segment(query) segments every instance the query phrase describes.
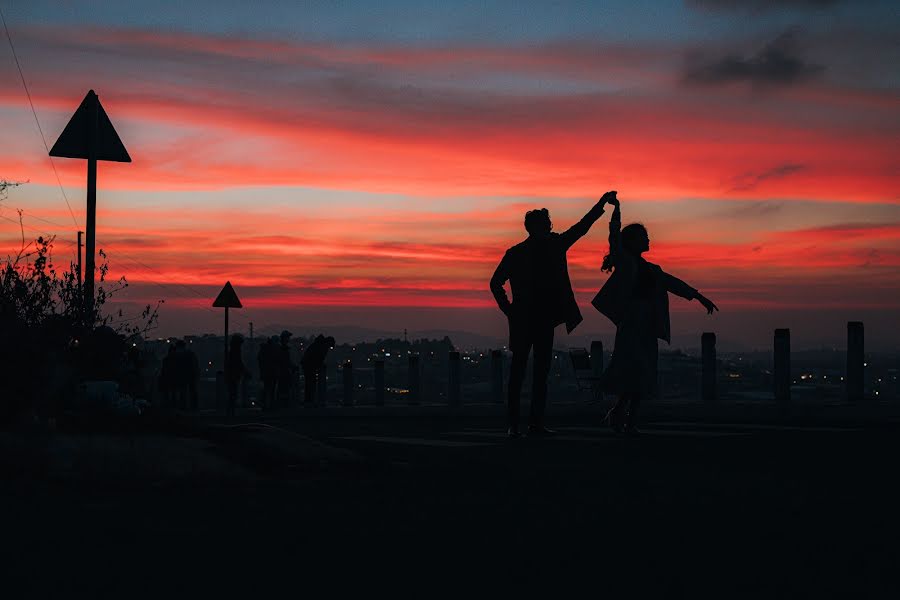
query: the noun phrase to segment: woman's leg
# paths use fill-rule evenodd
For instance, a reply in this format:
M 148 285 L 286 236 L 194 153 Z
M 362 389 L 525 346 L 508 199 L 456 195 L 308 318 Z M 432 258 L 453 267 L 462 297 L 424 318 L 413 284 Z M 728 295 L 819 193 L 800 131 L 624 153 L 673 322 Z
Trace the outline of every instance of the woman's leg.
M 629 408 L 625 424 L 626 428 L 631 429 L 635 429 L 639 421 L 639 415 L 642 397 L 641 392 L 636 392 L 629 395 Z
M 627 406 L 627 394 L 623 391 L 616 395 L 616 402 L 607 414 L 607 420 L 610 427 L 617 432 L 621 432 L 624 422 L 625 410 Z

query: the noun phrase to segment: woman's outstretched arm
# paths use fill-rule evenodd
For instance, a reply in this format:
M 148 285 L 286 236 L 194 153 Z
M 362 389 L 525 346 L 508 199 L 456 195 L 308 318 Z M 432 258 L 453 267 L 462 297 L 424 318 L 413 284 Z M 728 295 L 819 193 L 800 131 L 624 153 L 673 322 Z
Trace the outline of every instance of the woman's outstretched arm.
M 697 299 L 707 310 L 709 315 L 715 311 L 719 310 L 716 305 L 697 290 L 678 278 L 662 271 L 662 280 L 667 291 L 689 300 Z
M 698 292 L 697 297 L 698 301 L 704 306 L 709 314 L 713 314 L 714 311 L 718 311 L 720 309 L 713 302 Z

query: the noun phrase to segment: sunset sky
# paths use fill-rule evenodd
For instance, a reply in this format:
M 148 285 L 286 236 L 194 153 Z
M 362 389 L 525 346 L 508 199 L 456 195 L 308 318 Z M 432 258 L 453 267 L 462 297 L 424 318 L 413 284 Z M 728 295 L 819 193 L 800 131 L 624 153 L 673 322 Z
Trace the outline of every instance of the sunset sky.
M 900 312 L 900 17 L 896 2 L 820 0 L 718 0 L 595 2 L 430 2 L 108 1 L 27 1 L 1 3 L 47 144 L 52 145 L 89 88 L 96 91 L 134 162 L 99 164 L 98 247 L 108 251 L 113 276 L 126 275 L 132 285 L 122 297 L 125 318 L 137 315 L 137 304 L 164 298 L 160 335 L 218 331 L 222 315 L 208 304 L 229 279 L 247 307 L 236 319 L 239 330 L 252 320 L 260 330 L 290 325 L 301 335 L 332 324 L 393 331 L 463 330 L 503 339 L 505 323 L 488 290 L 488 280 L 506 248 L 524 238 L 523 212 L 547 206 L 557 231 L 574 223 L 607 189 L 618 189 L 625 221 L 645 222 L 653 245 L 647 258 L 697 287 L 721 307 L 722 313 L 708 318 L 697 304 L 673 299 L 675 343 L 713 330 L 734 346 L 767 347 L 774 327 L 792 327 L 795 348 L 844 343 L 847 320 L 864 320 L 869 347 L 898 347 Z M 66 206 L 5 38 L 0 56 L 1 178 L 30 182 L 12 190 L 0 208 L 0 248 L 11 254 L 21 243 L 15 208 L 23 208 L 27 234 L 57 234 L 56 259 L 73 257 L 76 230 L 84 227 L 85 160 L 54 159 L 77 223 Z M 586 320 L 575 334 L 610 338 L 611 327 L 588 303 L 607 277 L 598 270 L 605 250 L 608 215 L 570 253 L 570 271 Z

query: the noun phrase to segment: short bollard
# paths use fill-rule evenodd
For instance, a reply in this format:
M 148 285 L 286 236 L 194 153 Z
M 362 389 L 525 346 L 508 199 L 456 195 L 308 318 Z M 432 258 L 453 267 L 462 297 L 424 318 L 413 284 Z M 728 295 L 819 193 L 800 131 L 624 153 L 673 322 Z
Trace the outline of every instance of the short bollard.
M 459 406 L 461 402 L 460 387 L 460 353 L 457 351 L 450 351 L 449 356 L 448 391 L 448 402 L 450 406 Z
M 701 392 L 702 402 L 709 404 L 715 403 L 717 391 L 716 388 L 716 337 L 715 333 L 709 332 L 704 332 L 701 337 L 702 356 L 701 373 L 702 373 L 701 382 L 702 387 Z
M 409 405 L 418 405 L 421 401 L 420 369 L 419 368 L 419 354 L 410 354 L 408 360 L 408 371 Z
M 384 372 L 385 367 L 383 359 L 377 359 L 375 362 L 374 377 L 375 399 L 375 406 L 384 406 L 385 398 Z
M 347 407 L 353 406 L 354 384 L 352 361 L 348 360 L 342 365 L 343 391 L 342 404 Z
M 862 322 L 848 322 L 847 329 L 846 384 L 846 391 L 848 402 L 860 402 L 864 396 L 864 330 Z
M 494 403 L 503 403 L 503 354 L 501 350 L 491 350 L 491 396 Z
M 602 341 L 598 340 L 591 341 L 590 352 L 591 375 L 593 378 L 591 385 L 591 391 L 593 400 L 600 402 L 603 400 L 603 395 L 601 382 L 600 378 L 602 377 L 604 370 L 604 363 L 603 346 Z
M 603 343 L 599 340 L 591 341 L 590 352 L 590 356 L 591 372 L 592 376 L 598 376 L 602 375 L 604 368 Z
M 774 333 L 774 367 L 773 371 L 774 379 L 774 390 L 776 402 L 783 411 L 787 410 L 790 404 L 791 394 L 791 370 L 790 347 L 790 329 L 776 329 Z
M 320 368 L 317 375 L 317 389 L 316 393 L 318 398 L 318 404 L 324 407 L 327 403 L 327 366 L 323 364 Z

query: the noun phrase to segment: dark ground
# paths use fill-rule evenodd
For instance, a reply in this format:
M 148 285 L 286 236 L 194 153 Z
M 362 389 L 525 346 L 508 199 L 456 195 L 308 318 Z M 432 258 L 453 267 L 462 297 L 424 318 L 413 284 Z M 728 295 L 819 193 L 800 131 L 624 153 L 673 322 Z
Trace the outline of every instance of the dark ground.
M 330 445 L 352 449 L 366 459 L 362 465 L 267 469 L 258 485 L 239 485 L 194 481 L 178 483 L 55 482 L 20 476 L 6 479 L 0 501 L 4 519 L 1 562 L 8 585 L 28 591 L 6 597 L 193 596 L 229 593 L 259 596 L 340 595 L 351 590 L 394 594 L 402 589 L 423 597 L 460 591 L 473 596 L 549 593 L 554 597 L 570 597 L 577 590 L 612 597 L 694 597 L 699 594 L 725 598 L 899 597 L 900 544 L 897 427 L 795 428 L 650 423 L 640 439 L 622 438 L 572 417 L 552 422 L 561 429 L 557 438 L 507 441 L 493 418 L 327 418 L 274 420 L 272 425 L 305 433 Z

